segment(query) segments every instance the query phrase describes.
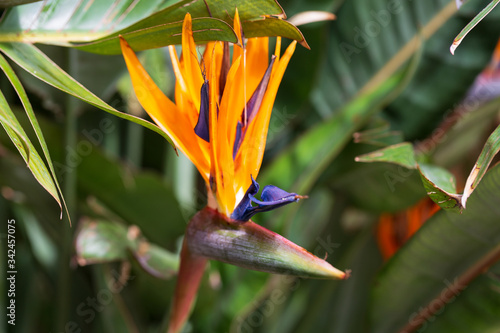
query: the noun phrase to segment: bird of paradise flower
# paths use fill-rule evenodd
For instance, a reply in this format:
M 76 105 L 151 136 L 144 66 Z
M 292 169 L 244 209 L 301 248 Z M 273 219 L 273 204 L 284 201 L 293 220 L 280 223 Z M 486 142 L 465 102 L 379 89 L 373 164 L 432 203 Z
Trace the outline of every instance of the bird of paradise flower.
M 256 196 L 259 191 L 259 185 L 256 181 L 262 162 L 270 118 L 277 90 L 296 45 L 294 40 L 281 56 L 281 40 L 278 36 L 274 54 L 269 61 L 268 37 L 250 38 L 245 42 L 237 10 L 234 19 L 234 27 L 239 43 L 232 45 L 232 60 L 230 54 L 230 44 L 221 42 L 208 42 L 200 62 L 198 58 L 192 30 L 192 20 L 189 12 L 185 17 L 182 30 L 182 53 L 180 61 L 173 45 L 169 49 L 176 79 L 175 92 L 175 104 L 162 93 L 142 66 L 124 38 L 119 40 L 138 100 L 150 116 L 171 138 L 174 143 L 194 164 L 205 181 L 208 195 L 207 207 L 195 215 L 189 224 L 181 253 L 181 261 L 168 332 L 178 332 L 186 320 L 208 259 L 214 259 L 252 269 L 275 273 L 283 273 L 309 277 L 345 279 L 348 275 L 284 238 L 248 220 L 255 214 L 276 208 L 305 198 L 295 193 L 289 193 L 272 185 L 265 186 L 258 200 Z

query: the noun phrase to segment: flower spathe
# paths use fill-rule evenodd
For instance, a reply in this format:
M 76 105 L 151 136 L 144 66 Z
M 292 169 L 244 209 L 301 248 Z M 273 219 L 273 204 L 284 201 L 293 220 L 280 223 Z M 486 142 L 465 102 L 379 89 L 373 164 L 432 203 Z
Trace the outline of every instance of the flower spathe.
M 261 166 L 271 114 L 277 91 L 285 70 L 296 46 L 296 41 L 292 42 L 283 55 L 280 54 L 280 41 L 279 36 L 274 55 L 269 61 L 268 37 L 250 38 L 245 44 L 241 34 L 241 24 L 236 10 L 234 28 L 238 37 L 239 45 L 233 45 L 233 54 L 230 60 L 229 44 L 221 42 L 209 42 L 200 60 L 193 37 L 191 15 L 187 13 L 183 22 L 182 37 L 182 54 L 180 58 L 172 45 L 169 49 L 176 79 L 174 103 L 159 89 L 140 63 L 132 49 L 124 39 L 120 38 L 121 47 L 132 81 L 134 89 L 140 103 L 160 128 L 167 133 L 174 143 L 194 164 L 206 182 L 209 195 L 216 200 L 209 200 L 209 206 L 234 219 L 244 221 L 256 212 L 269 210 L 289 202 L 297 201 L 301 197 L 294 194 L 294 200 L 277 198 L 281 190 L 272 188 L 273 200 L 265 203 L 265 209 L 260 208 L 261 204 L 249 213 L 239 216 L 235 210 L 242 199 L 248 201 L 245 193 L 255 184 L 253 178 L 257 178 Z M 265 188 L 268 196 L 271 188 Z M 277 199 L 280 204 L 272 205 Z M 282 191 L 285 196 L 289 193 Z

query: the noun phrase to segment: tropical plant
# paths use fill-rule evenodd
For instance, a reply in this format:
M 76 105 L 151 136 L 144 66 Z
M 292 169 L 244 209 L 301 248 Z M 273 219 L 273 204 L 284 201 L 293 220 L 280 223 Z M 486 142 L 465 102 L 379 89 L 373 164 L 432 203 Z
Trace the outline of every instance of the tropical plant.
M 0 81 L 0 156 L 0 214 L 4 220 L 2 265 L 7 321 L 1 328 L 9 332 L 167 332 L 265 332 L 498 332 L 500 328 L 500 168 L 495 165 L 500 147 L 499 107 L 500 47 L 493 53 L 498 42 L 498 1 L 385 1 L 337 0 L 309 2 L 295 0 L 219 1 L 212 0 L 180 1 L 76 1 L 7 1 L 0 23 L 0 66 L 5 74 Z M 192 130 L 176 116 L 162 118 L 166 109 L 187 114 L 197 125 Z M 248 172 L 261 184 L 273 184 L 257 199 L 258 185 Z M 349 280 L 317 280 L 310 277 L 346 278 L 348 269 L 353 272 Z M 462 42 L 453 56 L 447 49 L 462 28 L 454 44 Z M 286 51 L 271 59 L 266 50 L 282 49 Z M 271 212 L 269 208 L 304 199 Z M 228 82 L 233 95 L 222 92 Z

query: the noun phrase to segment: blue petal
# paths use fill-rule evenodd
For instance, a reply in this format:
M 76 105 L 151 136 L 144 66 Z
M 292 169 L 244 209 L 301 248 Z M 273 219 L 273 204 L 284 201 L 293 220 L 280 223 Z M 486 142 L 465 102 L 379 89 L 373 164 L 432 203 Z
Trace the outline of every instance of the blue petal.
M 248 213 L 248 209 L 252 207 L 251 204 L 251 197 L 258 193 L 259 189 L 259 184 L 251 176 L 252 183 L 249 187 L 244 196 L 240 202 L 231 215 L 232 219 L 240 221 L 246 221 L 250 219 L 253 214 L 252 214 L 247 217 Z
M 205 141 L 210 142 L 209 135 L 209 92 L 208 88 L 209 88 L 207 79 L 205 80 L 201 87 L 200 98 L 200 108 L 198 121 L 194 129 L 196 135 L 197 135 Z
M 233 160 L 234 160 L 241 144 L 242 130 L 243 124 L 239 121 L 238 121 L 236 129 L 236 133 L 235 140 L 233 148 Z
M 252 183 L 243 198 L 233 212 L 231 218 L 238 221 L 248 221 L 251 217 L 257 213 L 271 210 L 283 206 L 292 202 L 296 202 L 303 197 L 295 193 L 289 193 L 273 185 L 268 185 L 264 187 L 261 196 L 261 200 L 256 199 L 255 196 L 258 192 L 259 188 L 259 184 L 252 178 Z M 252 206 L 252 202 L 256 203 L 258 206 Z

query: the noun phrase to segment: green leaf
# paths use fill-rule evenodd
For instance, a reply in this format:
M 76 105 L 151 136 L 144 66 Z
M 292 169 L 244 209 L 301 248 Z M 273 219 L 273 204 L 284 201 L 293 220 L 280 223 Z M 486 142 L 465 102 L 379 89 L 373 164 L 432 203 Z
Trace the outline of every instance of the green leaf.
M 22 84 L 10 65 L 8 63 L 4 57 L 0 53 L 0 66 L 6 75 L 16 91 L 22 103 L 32 127 L 34 130 L 45 157 L 52 179 L 57 190 L 57 197 L 56 199 L 61 207 L 61 203 L 59 200 L 59 194 L 61 194 L 60 199 L 62 202 L 62 206 L 66 207 L 66 206 L 55 172 L 50 154 L 42 132 L 37 120 L 30 102 Z M 49 193 L 53 194 L 49 190 Z
M 476 265 L 488 254 L 496 248 L 500 242 L 500 224 L 498 223 L 500 194 L 500 167 L 498 166 L 487 173 L 475 192 L 471 196 L 468 203 L 468 208 L 461 214 L 452 213 L 441 211 L 437 213 L 423 225 L 411 239 L 393 256 L 380 273 L 373 289 L 371 307 L 371 332 L 378 333 L 394 332 L 404 327 L 418 313 L 419 309 L 426 306 L 440 295 L 443 289 L 447 287 L 472 268 L 481 272 Z
M 236 7 L 240 16 L 244 33 L 246 38 L 266 36 L 281 36 L 296 40 L 304 46 L 308 47 L 302 34 L 295 26 L 279 18 L 269 17 L 269 15 L 284 16 L 283 11 L 275 1 L 265 0 L 239 3 L 239 1 L 206 1 L 200 0 L 194 1 L 184 0 L 153 15 L 129 27 L 87 44 L 75 44 L 80 49 L 87 51 L 106 54 L 116 54 L 121 52 L 119 44 L 118 36 L 122 35 L 132 47 L 136 51 L 168 45 L 181 43 L 182 22 L 186 13 L 190 13 L 193 18 L 193 36 L 196 42 L 204 42 L 212 40 L 223 40 L 236 43 L 237 38 L 232 28 Z
M 452 332 L 462 333 L 469 332 L 487 332 L 496 333 L 500 328 L 500 301 L 500 267 L 498 264 L 493 269 L 477 278 L 464 290 L 457 294 L 454 293 L 450 301 L 437 313 L 419 329 L 419 332 L 431 333 Z
M 181 44 L 181 37 L 183 21 L 168 23 L 164 23 L 158 26 L 137 30 L 129 28 L 89 43 L 79 44 L 73 44 L 78 49 L 90 52 L 109 55 L 116 54 L 120 54 L 121 50 L 118 35 L 123 36 L 135 51 L 140 51 L 175 44 Z M 237 43 L 237 38 L 232 29 L 228 24 L 221 20 L 212 18 L 199 18 L 193 20 L 193 36 L 196 42 L 204 42 L 212 40 L 219 40 Z
M 0 121 L 13 143 L 27 164 L 34 177 L 57 202 L 62 211 L 62 207 L 58 191 L 53 179 L 51 173 L 47 168 L 44 162 L 38 153 L 24 130 L 12 111 L 3 94 L 0 91 Z M 5 65 L 5 60 L 2 56 L 0 60 Z
M 285 17 L 284 12 L 275 0 L 246 1 L 196 0 L 195 1 L 185 0 L 176 2 L 160 0 L 116 1 L 96 1 L 91 3 L 52 0 L 41 3 L 31 4 L 10 9 L 0 24 L 0 42 L 37 42 L 67 46 L 74 46 L 87 51 L 106 54 L 120 54 L 118 36 L 122 34 L 136 51 L 180 43 L 182 24 L 185 14 L 189 12 L 193 18 L 194 38 L 198 41 L 221 40 L 237 42 L 236 36 L 232 28 L 235 9 L 238 9 L 246 37 L 269 36 L 282 36 L 297 40 L 305 46 L 308 46 L 300 32 L 294 25 L 275 17 Z
M 455 177 L 445 169 L 436 166 L 424 164 L 419 164 L 418 169 L 421 175 L 422 181 L 429 197 L 442 208 L 446 210 L 452 210 L 459 211 L 463 208 L 461 204 L 461 195 L 456 194 L 456 188 Z
M 423 41 L 431 36 L 454 14 L 456 10 L 454 1 L 441 1 L 434 6 L 423 6 L 417 10 L 417 4 L 413 2 L 398 2 L 398 6 L 391 6 L 391 2 L 387 1 L 370 2 L 355 0 L 344 2 L 337 14 L 338 17 L 348 17 L 353 18 L 348 20 L 339 20 L 330 26 L 330 45 L 325 58 L 313 98 L 314 105 L 325 114 L 330 114 L 357 95 L 381 84 L 390 77 L 413 56 L 420 52 L 419 47 Z M 367 34 L 372 25 L 378 28 L 377 33 Z M 419 15 L 410 15 L 418 11 Z
M 491 134 L 488 138 L 470 174 L 467 179 L 461 201 L 463 207 L 465 208 L 468 198 L 478 185 L 481 180 L 485 174 L 489 166 L 497 154 L 500 150 L 500 124 Z
M 368 211 L 378 214 L 392 212 L 398 212 L 414 205 L 426 195 L 418 171 L 414 169 L 408 169 L 401 166 L 387 163 L 377 163 L 369 164 L 355 163 L 349 170 L 341 172 L 341 176 L 335 176 L 332 182 L 333 187 L 338 191 L 342 192 L 354 205 Z
M 476 7 L 481 5 L 481 2 L 471 1 L 466 4 L 443 25 L 424 45 L 422 60 L 413 79 L 402 94 L 392 103 L 388 106 L 385 112 L 394 128 L 397 128 L 403 132 L 406 140 L 420 140 L 429 138 L 431 141 L 440 134 L 441 128 L 436 128 L 441 124 L 449 124 L 452 120 L 452 111 L 458 107 L 460 113 L 472 111 L 470 105 L 466 102 L 460 102 L 478 75 L 489 62 L 498 40 L 498 21 L 500 17 L 500 12 L 490 14 L 474 32 L 477 38 L 471 38 L 461 47 L 461 51 L 454 56 L 446 50 L 446 46 L 453 37 L 454 31 L 462 27 L 470 20 L 471 14 L 476 12 Z M 416 3 L 411 2 L 412 11 L 406 15 L 423 11 Z M 426 13 L 436 9 L 429 2 L 425 2 Z M 416 22 L 411 26 L 416 28 L 420 25 Z M 418 15 L 424 20 L 427 15 Z M 456 6 L 451 0 L 449 6 Z M 441 1 L 436 6 L 440 6 L 445 2 Z
M 407 142 L 401 143 L 377 150 L 373 152 L 356 157 L 355 162 L 387 162 L 399 165 L 409 169 L 414 169 L 417 165 L 415 158 L 414 148 L 412 144 Z
M 338 333 L 361 332 L 370 332 L 365 328 L 366 323 L 361 319 L 366 317 L 368 309 L 368 300 L 366 296 L 369 292 L 370 287 L 377 272 L 380 267 L 382 260 L 375 241 L 371 235 L 373 231 L 369 227 L 362 232 L 349 244 L 346 252 L 341 258 L 339 262 L 342 267 L 350 267 L 353 271 L 353 275 L 347 280 L 340 283 L 335 283 L 328 281 L 320 281 L 311 288 L 305 290 L 302 286 L 291 295 L 292 299 L 288 302 L 291 308 L 292 302 L 297 298 L 296 294 L 304 293 L 304 303 L 308 306 L 302 307 L 305 313 L 294 319 L 298 322 L 291 332 L 298 333 L 321 332 Z M 281 327 L 282 323 L 278 321 L 277 326 Z M 275 332 L 286 332 L 278 329 Z M 287 312 L 294 309 L 286 309 Z
M 451 46 L 450 47 L 450 52 L 453 54 L 462 41 L 465 37 L 483 18 L 490 13 L 493 8 L 500 2 L 500 0 L 492 0 L 482 11 L 475 16 L 471 22 L 465 26 L 462 30 L 455 38 Z
M 13 43 L 0 43 L 0 50 L 4 53 L 21 67 L 34 76 L 47 83 L 55 87 L 90 104 L 121 118 L 134 122 L 152 130 L 162 135 L 174 147 L 173 143 L 166 133 L 157 126 L 140 118 L 118 111 L 100 99 L 84 87 L 65 72 L 44 54 L 34 46 L 29 44 Z
M 328 47 L 327 53 L 319 70 L 319 77 L 312 96 L 312 102 L 320 115 L 330 115 L 336 113 L 340 108 L 354 97 L 367 90 L 382 83 L 416 54 L 422 53 L 420 63 L 412 80 L 403 92 L 386 108 L 385 114 L 393 127 L 403 132 L 406 140 L 419 139 L 431 133 L 437 124 L 443 120 L 443 116 L 454 106 L 489 60 L 498 39 L 497 28 L 498 17 L 488 18 L 477 32 L 482 38 L 471 39 L 471 43 L 463 46 L 461 54 L 454 57 L 442 49 L 450 39 L 450 31 L 457 26 L 463 26 L 471 7 L 470 3 L 466 5 L 457 13 L 454 0 L 414 2 L 368 1 L 353 0 L 344 2 L 337 13 L 338 17 L 349 17 L 330 24 Z M 453 80 L 448 79 L 453 74 Z

